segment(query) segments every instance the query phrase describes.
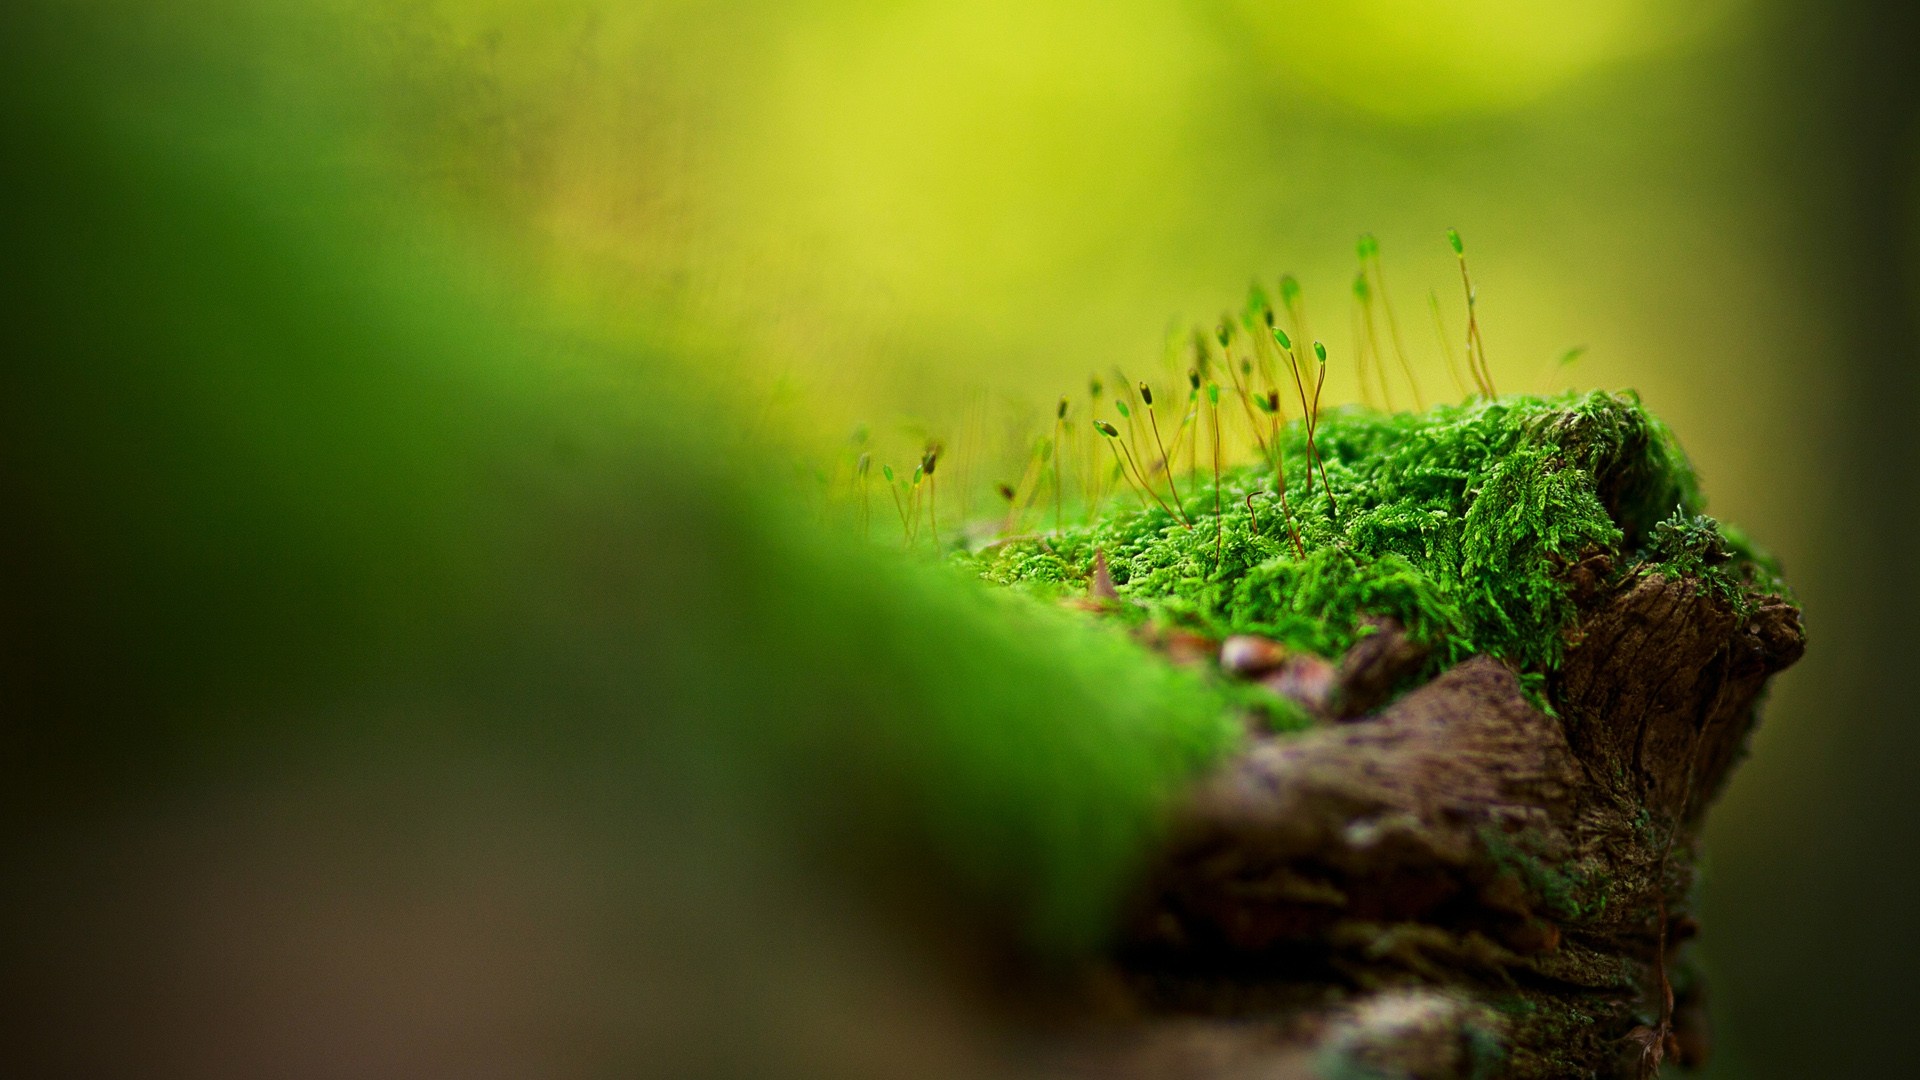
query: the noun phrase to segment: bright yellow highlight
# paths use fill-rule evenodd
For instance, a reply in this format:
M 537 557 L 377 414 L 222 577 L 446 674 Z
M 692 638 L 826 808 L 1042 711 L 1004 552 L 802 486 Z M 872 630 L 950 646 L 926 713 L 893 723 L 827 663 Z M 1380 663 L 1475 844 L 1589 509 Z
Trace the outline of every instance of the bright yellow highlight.
M 1335 98 L 1384 116 L 1411 120 L 1514 108 L 1528 103 L 1604 65 L 1673 44 L 1697 32 L 1730 7 L 1733 0 L 1457 0 L 1343 0 L 1334 4 L 1312 0 L 1231 0 L 1264 60 Z

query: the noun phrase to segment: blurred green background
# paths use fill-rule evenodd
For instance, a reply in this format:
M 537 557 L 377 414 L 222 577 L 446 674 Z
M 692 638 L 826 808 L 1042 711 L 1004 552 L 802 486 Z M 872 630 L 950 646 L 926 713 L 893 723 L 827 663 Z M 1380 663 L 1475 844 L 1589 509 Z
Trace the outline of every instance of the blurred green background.
M 861 419 L 903 447 L 923 431 L 954 437 L 978 406 L 1016 423 L 1097 371 L 1157 368 L 1170 324 L 1212 319 L 1258 277 L 1296 272 L 1336 357 L 1346 351 L 1353 240 L 1376 233 L 1428 391 L 1447 385 L 1423 302 L 1433 288 L 1457 330 L 1460 300 L 1442 229 L 1459 227 L 1473 256 L 1494 377 L 1502 388 L 1633 387 L 1679 432 L 1705 477 L 1712 510 L 1778 553 L 1801 592 L 1813 642 L 1807 661 L 1780 680 L 1753 756 L 1714 819 L 1706 903 L 1723 1076 L 1867 1075 L 1912 996 L 1904 918 L 1888 898 L 1910 886 L 1913 813 L 1876 779 L 1915 747 L 1886 651 L 1905 623 L 1874 606 L 1912 579 L 1890 559 L 1912 491 L 1907 310 L 1909 27 L 1891 11 L 1750 0 L 1602 0 L 1573 6 L 1510 0 L 1194 0 L 612 5 L 557 1 L 429 4 L 363 16 L 383 113 L 367 130 L 424 191 L 531 252 L 555 301 L 594 323 L 660 305 L 736 344 L 742 398 L 778 397 L 823 452 Z M 1875 944 L 1861 921 L 1870 909 L 1899 945 Z M 1552 359 L 1578 344 L 1589 351 L 1567 370 Z
M 537 252 L 556 301 L 593 322 L 661 303 L 734 341 L 746 400 L 787 389 L 796 424 L 826 447 L 858 421 L 951 434 L 976 399 L 1017 420 L 1114 365 L 1157 367 L 1168 327 L 1235 306 L 1249 279 L 1296 272 L 1336 358 L 1346 351 L 1353 238 L 1376 233 L 1428 393 L 1447 384 L 1424 301 L 1436 289 L 1456 330 L 1460 299 L 1442 228 L 1468 236 L 1495 377 L 1501 387 L 1632 386 L 1679 432 L 1706 479 L 1712 509 L 1782 556 L 1807 608 L 1813 650 L 1779 685 L 1751 760 L 1715 817 L 1706 901 L 1721 1046 L 1715 1076 L 1839 1075 L 1850 1052 L 1872 1062 L 1873 1045 L 1836 1037 L 1907 998 L 1904 970 L 1877 967 L 1840 917 L 1850 893 L 1908 884 L 1855 852 L 1908 841 L 1865 809 L 1876 747 L 1869 595 L 1896 587 L 1870 559 L 1857 499 L 1907 504 L 1895 447 L 1861 451 L 1862 395 L 1906 405 L 1894 352 L 1862 357 L 1858 335 L 1880 320 L 1907 343 L 1900 298 L 1864 305 L 1874 280 L 1902 281 L 1907 191 L 1871 207 L 1859 159 L 1909 156 L 1906 127 L 1861 113 L 1903 109 L 1899 85 L 1857 92 L 1875 50 L 1905 61 L 1903 30 L 1883 13 L 1749 0 L 1600 0 L 1576 6 L 1509 0 L 911 2 L 615 5 L 559 1 L 424 5 L 360 15 L 385 114 L 368 128 L 422 189 Z M 1569 370 L 1552 361 L 1571 345 L 1589 349 Z M 1875 475 L 1864 493 L 1842 478 L 1865 467 Z
M 128 54 L 131 85 L 165 90 L 109 103 L 136 136 L 190 146 L 209 159 L 268 159 L 276 169 L 376 176 L 394 203 L 361 210 L 431 231 L 538 322 L 598 341 L 668 334 L 741 431 L 772 423 L 826 461 L 862 421 L 901 463 L 926 433 L 966 445 L 978 426 L 1018 428 L 1096 372 L 1158 368 L 1170 330 L 1236 306 L 1250 279 L 1295 272 L 1334 356 L 1351 356 L 1347 291 L 1356 235 L 1376 233 L 1428 396 L 1448 385 L 1425 306 L 1433 289 L 1457 334 L 1460 287 L 1442 230 L 1458 227 L 1473 261 L 1491 367 L 1502 390 L 1632 386 L 1678 431 L 1704 476 L 1712 510 L 1781 556 L 1806 608 L 1811 651 L 1778 685 L 1753 754 L 1714 818 L 1704 908 L 1719 1047 L 1713 1077 L 1891 1076 L 1904 1058 L 1916 978 L 1905 896 L 1916 881 L 1910 773 L 1920 742 L 1899 673 L 1911 665 L 1913 438 L 1913 41 L 1910 16 L 1872 6 L 1764 0 L 1599 0 L 1575 6 L 1508 0 L 1086 0 L 612 4 L 593 0 L 428 0 L 398 5 L 334 1 L 290 13 L 201 1 L 166 10 L 97 8 Z M 238 122 L 170 122 L 168 93 L 216 68 Z M 1335 396 L 1354 392 L 1336 362 Z

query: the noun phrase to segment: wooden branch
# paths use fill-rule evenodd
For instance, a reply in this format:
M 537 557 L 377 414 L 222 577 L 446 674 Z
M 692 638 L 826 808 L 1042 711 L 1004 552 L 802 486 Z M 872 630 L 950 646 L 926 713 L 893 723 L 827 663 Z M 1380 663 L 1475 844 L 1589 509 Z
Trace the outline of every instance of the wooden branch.
M 1765 679 L 1799 659 L 1804 643 L 1797 608 L 1775 596 L 1730 600 L 1644 566 L 1605 586 L 1605 565 L 1585 568 L 1582 616 L 1565 661 L 1547 687 L 1557 718 L 1530 703 L 1513 671 L 1485 656 L 1457 665 L 1380 712 L 1343 723 L 1339 716 L 1376 701 L 1397 648 L 1392 632 L 1363 638 L 1344 661 L 1321 728 L 1285 737 L 1259 735 L 1191 798 L 1139 904 L 1113 968 L 1127 992 L 1119 1012 L 1075 1044 L 1068 1071 L 1108 1077 L 1370 1076 L 1440 1078 L 1650 1077 L 1664 1060 L 1694 1066 L 1706 1057 L 1699 981 L 1685 954 L 1698 926 L 1689 909 L 1700 821 L 1746 743 Z

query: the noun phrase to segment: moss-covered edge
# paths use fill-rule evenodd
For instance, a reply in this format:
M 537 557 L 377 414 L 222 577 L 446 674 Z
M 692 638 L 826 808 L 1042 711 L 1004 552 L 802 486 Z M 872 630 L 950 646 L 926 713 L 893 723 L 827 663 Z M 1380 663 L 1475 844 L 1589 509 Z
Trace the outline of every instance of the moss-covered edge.
M 1283 510 L 1270 466 L 1241 466 L 1223 475 L 1217 488 L 1205 471 L 1181 477 L 1186 524 L 1162 508 L 1110 510 L 1083 524 L 958 556 L 988 581 L 1054 598 L 1084 591 L 1097 554 L 1103 554 L 1122 600 L 1121 618 L 1187 626 L 1216 636 L 1256 633 L 1325 657 L 1337 657 L 1368 631 L 1366 616 L 1395 618 L 1432 651 L 1425 676 L 1482 652 L 1511 663 L 1534 689 L 1560 663 L 1577 611 L 1581 576 L 1615 578 L 1639 566 L 1693 579 L 1740 608 L 1751 594 L 1787 594 L 1776 565 L 1743 536 L 1705 516 L 1696 474 L 1672 433 L 1629 391 L 1513 396 L 1392 415 L 1351 405 L 1322 415 L 1312 443 L 1325 467 L 1325 484 L 1309 466 L 1306 430 L 1296 419 L 1281 437 L 1287 494 Z

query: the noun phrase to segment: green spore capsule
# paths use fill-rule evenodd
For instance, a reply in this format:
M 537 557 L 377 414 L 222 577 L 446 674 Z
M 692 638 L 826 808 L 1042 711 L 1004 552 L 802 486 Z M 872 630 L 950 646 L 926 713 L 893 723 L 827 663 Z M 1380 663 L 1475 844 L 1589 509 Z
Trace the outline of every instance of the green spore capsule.
M 1117 400 L 1115 404 L 1118 412 L 1125 419 L 1131 419 L 1131 413 L 1128 404 L 1124 401 Z
M 1317 340 L 1313 342 L 1313 350 L 1320 364 L 1324 365 L 1327 361 L 1327 352 L 1323 343 Z
M 1454 228 L 1449 228 L 1446 233 L 1449 244 L 1456 256 L 1463 256 L 1464 252 L 1463 243 L 1459 233 Z
M 1279 285 L 1280 294 L 1283 305 L 1290 308 L 1296 304 L 1300 298 L 1302 289 L 1296 278 L 1291 274 L 1285 274 L 1281 279 Z
M 1283 330 L 1276 326 L 1273 330 L 1274 341 L 1284 350 L 1291 352 L 1292 348 L 1290 337 Z
M 1244 307 L 1243 320 L 1249 327 L 1255 325 L 1259 320 L 1271 320 L 1271 304 L 1267 295 L 1257 280 L 1250 284 L 1248 296 Z

